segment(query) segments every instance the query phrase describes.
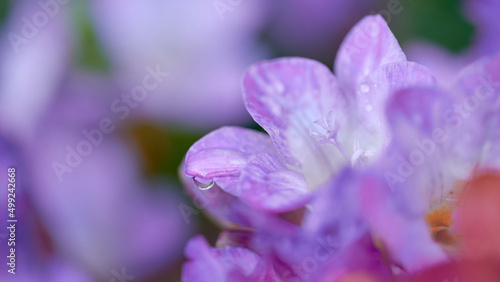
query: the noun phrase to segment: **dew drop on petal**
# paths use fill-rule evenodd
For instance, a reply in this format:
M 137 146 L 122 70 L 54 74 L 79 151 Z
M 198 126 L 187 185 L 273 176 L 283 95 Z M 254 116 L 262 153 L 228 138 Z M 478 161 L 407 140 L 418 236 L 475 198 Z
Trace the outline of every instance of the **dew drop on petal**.
M 373 110 L 373 106 L 370 104 L 369 104 L 365 106 L 365 110 L 369 112 Z
M 209 183 L 207 184 L 199 181 L 195 179 L 197 178 L 193 177 L 193 181 L 196 187 L 201 190 L 207 190 L 213 187 L 215 183 L 213 180 Z
M 363 93 L 368 93 L 370 90 L 370 86 L 368 84 L 364 83 L 360 85 L 360 91 Z

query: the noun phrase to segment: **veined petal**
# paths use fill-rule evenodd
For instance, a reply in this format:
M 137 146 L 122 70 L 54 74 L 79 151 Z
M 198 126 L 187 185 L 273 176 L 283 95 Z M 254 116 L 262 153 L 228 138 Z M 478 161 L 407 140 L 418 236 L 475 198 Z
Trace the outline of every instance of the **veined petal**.
M 451 167 L 455 168 L 462 164 L 456 163 L 450 166 L 444 164 L 452 155 L 448 148 L 451 138 L 450 124 L 443 118 L 442 113 L 453 107 L 453 101 L 446 93 L 434 88 L 409 88 L 395 93 L 387 104 L 386 111 L 393 137 L 384 156 L 380 158 L 379 168 L 381 168 L 388 184 L 395 191 L 406 191 L 402 195 L 406 197 L 408 202 L 407 209 L 411 209 L 417 214 L 428 210 L 431 198 L 448 194 L 443 189 L 449 189 L 453 187 L 447 175 L 447 169 Z
M 349 92 L 355 93 L 361 79 L 383 65 L 396 62 L 405 62 L 406 58 L 397 41 L 384 20 L 379 14 L 372 16 L 367 16 L 360 21 L 349 33 L 344 40 L 338 51 L 334 67 L 335 73 L 339 80 L 340 85 Z
M 256 208 L 276 212 L 280 212 L 292 210 L 298 208 L 304 204 L 307 198 L 307 189 L 304 178 L 300 173 L 289 169 L 283 164 L 268 135 L 252 130 L 234 127 L 224 127 L 209 134 L 197 142 L 191 147 L 186 156 L 186 166 L 185 173 L 199 182 L 206 183 L 215 182 L 220 188 L 238 198 L 249 205 Z
M 386 117 L 385 108 L 387 100 L 391 98 L 393 93 L 404 88 L 415 86 L 432 86 L 436 85 L 436 81 L 433 75 L 424 66 L 411 62 L 398 62 L 383 65 L 359 81 L 361 86 L 356 92 L 357 114 L 362 130 L 358 136 L 360 143 L 358 146 L 362 148 L 369 148 L 377 154 L 388 144 L 390 136 Z M 359 138 L 365 136 L 367 138 Z
M 283 58 L 256 64 L 249 69 L 244 77 L 243 84 L 246 107 L 256 122 L 266 130 L 286 163 L 303 172 L 310 187 L 314 187 L 325 182 L 330 176 L 333 171 L 345 162 L 341 153 L 331 144 L 318 145 L 317 140 L 312 136 L 311 132 L 327 131 L 314 121 L 327 117 L 327 123 L 333 124 L 332 118 L 340 127 L 340 135 L 344 134 L 345 130 L 347 105 L 344 97 L 340 94 L 335 77 L 327 67 L 313 60 L 297 58 Z

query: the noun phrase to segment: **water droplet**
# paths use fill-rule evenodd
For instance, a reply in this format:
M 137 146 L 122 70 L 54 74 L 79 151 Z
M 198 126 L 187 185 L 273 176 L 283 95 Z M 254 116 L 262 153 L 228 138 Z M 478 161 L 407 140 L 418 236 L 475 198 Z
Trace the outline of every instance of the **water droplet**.
M 370 86 L 368 84 L 364 83 L 360 85 L 360 91 L 363 93 L 368 93 L 370 90 Z
M 215 183 L 213 180 L 209 183 L 207 184 L 199 181 L 195 179 L 197 178 L 193 177 L 193 181 L 196 187 L 201 190 L 207 190 L 213 187 Z
M 365 106 L 365 110 L 369 112 L 373 110 L 373 106 L 370 104 L 369 104 Z

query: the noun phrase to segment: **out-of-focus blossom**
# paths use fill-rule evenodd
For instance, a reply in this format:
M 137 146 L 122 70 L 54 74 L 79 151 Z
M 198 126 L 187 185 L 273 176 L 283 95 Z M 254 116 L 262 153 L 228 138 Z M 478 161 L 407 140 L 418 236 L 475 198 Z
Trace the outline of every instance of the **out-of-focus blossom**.
M 40 225 L 39 218 L 35 216 L 28 192 L 29 188 L 30 178 L 26 171 L 26 164 L 19 148 L 7 140 L 3 132 L 0 137 L 0 179 L 3 186 L 0 195 L 0 201 L 5 205 L 0 212 L 2 222 L 2 229 L 0 233 L 0 250 L 3 255 L 1 261 L 4 266 L 0 276 L 1 281 L 20 281 L 24 282 L 47 281 L 93 281 L 86 273 L 74 263 L 65 260 L 61 254 L 52 252 L 48 243 L 44 240 L 43 229 Z
M 297 58 L 285 58 L 256 64 L 247 71 L 243 83 L 246 107 L 254 119 L 267 131 L 269 135 L 250 130 L 233 127 L 224 127 L 209 134 L 193 145 L 186 155 L 185 173 L 201 187 L 216 185 L 225 192 L 255 209 L 273 213 L 282 213 L 302 207 L 309 191 L 325 183 L 343 167 L 350 166 L 358 167 L 368 164 L 380 154 L 387 144 L 389 137 L 384 110 L 385 102 L 395 90 L 413 85 L 434 85 L 434 78 L 421 66 L 407 61 L 396 40 L 381 16 L 368 16 L 355 26 L 342 45 L 335 63 L 336 78 L 327 67 L 315 61 Z
M 0 67 L 0 119 L 11 137 L 16 138 L 18 142 L 25 142 L 31 138 L 37 120 L 41 117 L 55 95 L 60 86 L 69 65 L 71 44 L 71 38 L 69 30 L 67 4 L 62 6 L 55 0 L 56 7 L 51 9 L 56 12 L 50 15 L 39 5 L 32 1 L 16 1 L 7 23 L 2 32 L 2 37 L 9 40 L 3 40 L 0 49 L 0 59 L 2 63 Z
M 464 12 L 474 24 L 476 28 L 475 41 L 470 51 L 474 56 L 476 58 L 497 53 L 500 48 L 500 20 L 497 15 L 500 11 L 500 2 L 493 0 L 469 0 L 464 2 Z
M 221 21 L 212 1 L 187 2 L 182 0 L 168 1 L 133 1 L 97 0 L 91 1 L 92 13 L 98 36 L 111 60 L 114 78 L 123 91 L 129 92 L 135 85 L 141 85 L 146 67 L 156 68 L 170 74 L 168 83 L 163 83 L 153 91 L 141 105 L 140 110 L 143 114 L 183 124 L 207 127 L 217 126 L 228 122 L 241 123 L 249 119 L 240 97 L 240 78 L 247 66 L 256 60 L 264 58 L 264 52 L 256 43 L 257 33 L 264 18 L 263 10 L 259 1 L 247 1 L 233 11 L 224 13 L 225 20 Z
M 56 249 L 70 258 L 83 264 L 92 274 L 101 279 L 112 279 L 115 272 L 140 277 L 150 274 L 160 268 L 176 262 L 182 251 L 182 245 L 194 225 L 186 225 L 177 207 L 183 200 L 173 192 L 159 191 L 157 185 L 148 184 L 141 179 L 140 171 L 129 147 L 116 135 L 120 125 L 108 112 L 107 103 L 96 103 L 96 99 L 105 99 L 103 95 L 91 95 L 88 87 L 78 93 L 70 93 L 53 105 L 41 121 L 35 135 L 37 142 L 27 150 L 30 160 L 29 166 L 32 180 L 31 192 L 34 205 L 54 241 Z

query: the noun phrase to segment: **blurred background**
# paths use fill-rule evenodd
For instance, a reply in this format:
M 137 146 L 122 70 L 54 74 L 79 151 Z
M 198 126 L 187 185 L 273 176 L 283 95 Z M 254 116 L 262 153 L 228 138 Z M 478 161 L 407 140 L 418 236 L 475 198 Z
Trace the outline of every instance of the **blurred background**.
M 299 56 L 318 60 L 331 68 L 339 45 L 349 29 L 365 15 L 380 13 L 386 20 L 410 59 L 428 66 L 445 86 L 462 65 L 498 49 L 498 25 L 491 8 L 499 1 L 419 0 L 124 0 L 1 0 L 0 5 L 0 178 L 4 188 L 0 189 L 0 262 L 0 281 L 180 281 L 184 244 L 195 234 L 204 234 L 213 245 L 220 230 L 185 193 L 178 178 L 178 169 L 186 152 L 194 142 L 212 130 L 224 125 L 237 125 L 259 129 L 246 112 L 241 96 L 240 79 L 246 68 L 257 61 L 286 56 Z M 16 169 L 16 275 L 8 274 L 7 257 L 9 253 L 7 223 L 7 168 Z

